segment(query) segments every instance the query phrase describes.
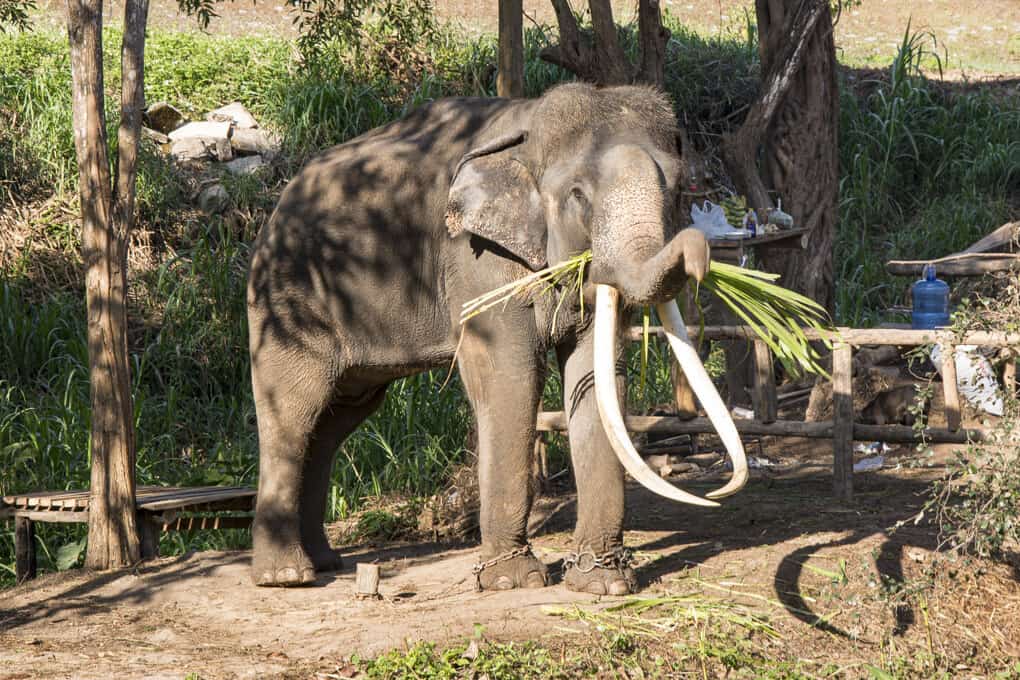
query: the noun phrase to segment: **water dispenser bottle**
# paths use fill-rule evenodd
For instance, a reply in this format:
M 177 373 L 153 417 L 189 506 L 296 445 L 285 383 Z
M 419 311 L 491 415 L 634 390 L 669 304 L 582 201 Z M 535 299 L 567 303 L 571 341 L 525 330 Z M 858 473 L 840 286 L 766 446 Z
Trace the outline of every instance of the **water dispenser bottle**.
M 924 267 L 922 279 L 914 283 L 912 289 L 912 328 L 929 330 L 950 325 L 949 307 L 949 287 L 946 282 L 936 278 L 935 268 L 933 264 L 929 264 Z

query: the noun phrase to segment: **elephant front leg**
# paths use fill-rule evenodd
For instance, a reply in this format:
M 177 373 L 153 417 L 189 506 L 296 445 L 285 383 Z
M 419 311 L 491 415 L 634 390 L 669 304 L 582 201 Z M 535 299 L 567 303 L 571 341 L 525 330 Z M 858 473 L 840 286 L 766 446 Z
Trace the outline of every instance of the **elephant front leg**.
M 542 368 L 535 348 L 525 341 L 512 342 L 508 336 L 509 325 L 503 319 L 502 327 L 480 334 L 466 330 L 458 360 L 461 376 L 476 416 L 478 431 L 478 461 L 480 496 L 481 558 L 475 569 L 478 586 L 484 590 L 504 590 L 522 587 L 541 587 L 547 584 L 546 566 L 531 553 L 527 543 L 527 524 L 532 498 L 531 476 L 535 420 L 542 382 Z
M 590 334 L 576 345 L 560 351 L 560 361 L 563 377 L 565 409 L 568 416 L 568 431 L 571 456 L 577 488 L 577 522 L 574 535 L 575 552 L 566 559 L 564 582 L 568 589 L 595 594 L 624 595 L 637 590 L 636 576 L 628 564 L 623 547 L 624 497 L 624 474 L 603 427 L 599 414 L 594 390 L 593 367 L 593 344 Z

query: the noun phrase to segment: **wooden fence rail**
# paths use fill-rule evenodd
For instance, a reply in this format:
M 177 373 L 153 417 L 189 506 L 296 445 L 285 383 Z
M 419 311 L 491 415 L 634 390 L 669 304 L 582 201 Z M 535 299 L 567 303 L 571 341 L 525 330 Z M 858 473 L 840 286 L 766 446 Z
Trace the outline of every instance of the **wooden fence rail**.
M 778 420 L 776 414 L 777 399 L 771 351 L 749 326 L 688 326 L 688 334 L 706 339 L 745 339 L 754 341 L 755 372 L 751 393 L 756 419 L 734 419 L 740 434 L 833 439 L 834 496 L 841 501 L 850 501 L 853 496 L 853 441 L 917 442 L 921 436 L 934 443 L 961 443 L 984 440 L 985 432 L 980 429 L 961 429 L 960 401 L 955 371 L 955 348 L 959 345 L 1006 347 L 1020 347 L 1020 333 L 986 331 L 956 332 L 884 328 L 870 329 L 837 328 L 834 333 L 821 333 L 814 329 L 803 329 L 809 340 L 827 340 L 833 343 L 832 381 L 833 420 L 818 422 Z M 930 428 L 919 432 L 905 425 L 868 425 L 855 423 L 851 390 L 852 382 L 853 348 L 866 345 L 911 347 L 939 342 L 942 349 L 942 371 L 947 427 L 943 429 Z M 676 417 L 631 416 L 624 418 L 629 431 L 668 434 L 714 433 L 716 429 L 706 417 L 683 420 Z M 539 413 L 536 426 L 539 432 L 566 432 L 567 420 L 563 411 Z M 640 341 L 643 335 L 642 327 L 634 326 L 625 331 L 627 340 Z M 1016 373 L 1007 368 L 1004 376 L 1010 389 Z M 657 336 L 666 337 L 662 327 L 650 327 L 649 332 Z

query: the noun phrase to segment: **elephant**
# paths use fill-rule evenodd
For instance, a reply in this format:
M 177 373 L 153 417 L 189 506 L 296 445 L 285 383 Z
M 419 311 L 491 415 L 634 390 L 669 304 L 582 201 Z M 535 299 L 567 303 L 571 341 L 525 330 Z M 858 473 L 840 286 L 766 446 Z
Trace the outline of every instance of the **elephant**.
M 259 586 L 293 586 L 314 582 L 316 571 L 337 569 L 341 559 L 326 540 L 323 524 L 331 465 L 343 440 L 380 405 L 391 381 L 455 362 L 477 422 L 481 547 L 474 573 L 481 591 L 547 586 L 547 567 L 528 548 L 526 528 L 532 499 L 531 459 L 548 352 L 555 352 L 563 379 L 570 448 L 577 489 L 577 521 L 563 579 L 569 589 L 595 594 L 625 595 L 638 587 L 623 544 L 625 471 L 663 496 L 700 505 L 717 504 L 675 488 L 644 465 L 627 436 L 619 403 L 619 320 L 635 305 L 656 305 L 686 373 L 700 372 L 702 406 L 729 417 L 687 337 L 673 298 L 690 277 L 704 278 L 711 258 L 706 238 L 695 229 L 676 230 L 673 215 L 681 172 L 675 114 L 665 94 L 641 85 L 604 87 L 572 83 L 556 86 L 537 99 L 451 98 L 437 100 L 317 156 L 289 183 L 253 245 L 247 292 L 252 384 L 258 425 L 259 477 L 253 533 L 252 580 Z M 538 295 L 459 323 L 462 304 L 484 293 L 588 249 L 592 254 L 580 295 Z M 725 430 L 735 474 L 711 499 L 731 494 L 746 482 L 746 462 L 731 420 Z

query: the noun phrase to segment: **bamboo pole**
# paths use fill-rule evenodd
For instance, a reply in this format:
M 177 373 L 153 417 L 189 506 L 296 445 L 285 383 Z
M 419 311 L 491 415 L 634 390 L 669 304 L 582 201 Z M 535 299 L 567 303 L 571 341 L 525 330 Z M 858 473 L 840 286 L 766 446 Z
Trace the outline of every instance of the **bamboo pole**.
M 1006 346 L 1020 346 L 1020 333 L 999 331 L 972 331 L 961 334 L 948 330 L 921 330 L 890 328 L 858 329 L 839 327 L 833 333 L 821 332 L 812 328 L 802 329 L 808 340 L 815 341 L 824 340 L 844 342 L 855 347 L 865 345 L 890 345 L 915 346 L 949 341 L 954 343 L 1001 347 Z M 758 335 L 748 326 L 704 326 L 703 338 L 711 340 L 733 338 L 756 339 Z M 627 339 L 633 341 L 641 340 L 642 330 L 640 326 L 634 326 L 627 330 L 626 335 Z M 665 333 L 660 326 L 651 326 L 649 332 L 660 337 L 665 337 Z M 688 326 L 688 332 L 693 336 L 701 332 L 697 326 Z
M 945 409 L 947 428 L 951 431 L 959 430 L 961 423 L 961 415 L 959 394 L 957 380 L 958 382 L 955 360 L 955 347 L 952 342 L 946 341 L 942 343 L 941 362 Z
M 777 401 L 775 379 L 772 358 L 770 350 L 766 343 L 760 339 L 755 339 L 753 343 L 755 363 L 754 382 L 752 396 L 752 403 L 757 419 L 764 423 L 773 423 L 777 417 Z
M 833 474 L 834 494 L 840 501 L 851 502 L 853 494 L 853 431 L 852 366 L 852 345 L 841 343 L 834 346 L 832 367 L 833 431 Z

